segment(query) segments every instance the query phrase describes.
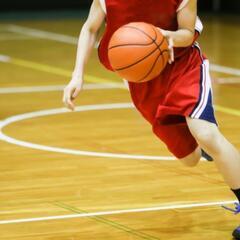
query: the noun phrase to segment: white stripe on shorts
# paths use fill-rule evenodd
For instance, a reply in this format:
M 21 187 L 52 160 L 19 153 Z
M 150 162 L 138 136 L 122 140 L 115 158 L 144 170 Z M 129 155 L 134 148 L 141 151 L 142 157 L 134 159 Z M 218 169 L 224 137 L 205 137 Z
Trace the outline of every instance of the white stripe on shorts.
M 211 92 L 211 80 L 209 70 L 209 62 L 208 60 L 204 60 L 202 66 L 202 87 L 201 85 L 202 90 L 199 103 L 197 107 L 196 107 L 194 111 L 191 115 L 192 118 L 200 118 L 201 115 L 204 111 L 207 105 L 210 92 Z

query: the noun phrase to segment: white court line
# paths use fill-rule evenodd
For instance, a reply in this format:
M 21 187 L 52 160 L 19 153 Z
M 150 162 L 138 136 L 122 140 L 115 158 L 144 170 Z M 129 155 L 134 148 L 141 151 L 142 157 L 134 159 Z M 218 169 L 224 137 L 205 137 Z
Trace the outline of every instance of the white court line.
M 11 61 L 11 57 L 4 55 L 0 55 L 0 62 L 6 62 L 7 63 Z
M 13 116 L 1 121 L 0 124 L 0 140 L 13 144 L 20 146 L 43 151 L 54 152 L 68 154 L 84 156 L 88 156 L 110 158 L 126 159 L 143 160 L 148 160 L 167 161 L 176 160 L 176 158 L 168 156 L 158 156 L 138 155 L 124 154 L 101 152 L 87 151 L 68 149 L 64 148 L 47 146 L 19 140 L 8 136 L 2 132 L 3 128 L 7 126 L 12 123 L 18 122 L 24 120 L 39 117 L 52 115 L 66 113 L 71 112 L 65 108 L 59 108 L 57 109 L 51 109 L 22 114 Z M 115 104 L 109 104 L 89 105 L 81 106 L 77 107 L 75 111 L 77 112 L 92 111 L 101 110 L 124 109 L 133 108 L 133 103 L 117 103 Z
M 78 42 L 78 37 L 74 37 L 63 34 L 55 33 L 48 31 L 40 30 L 38 29 L 21 26 L 10 24 L 6 26 L 6 30 L 10 31 L 11 32 L 25 34 L 30 36 L 39 37 L 39 38 L 51 40 L 69 44 L 74 44 L 75 46 Z M 210 69 L 212 72 L 216 72 L 234 75 L 236 76 L 240 76 L 240 69 L 237 69 L 225 66 L 221 66 L 216 64 L 210 64 Z M 99 44 L 96 44 L 96 48 L 97 46 Z
M 61 91 L 67 86 L 65 85 L 52 85 L 50 86 L 36 86 L 16 87 L 0 88 L 0 94 L 22 93 L 44 92 Z M 84 91 L 85 90 L 110 89 L 114 89 L 123 88 L 124 86 L 124 84 L 119 83 L 93 84 L 89 84 L 85 83 L 83 86 Z
M 23 34 L 30 36 L 32 36 L 45 39 L 71 44 L 75 44 L 74 45 L 78 43 L 78 38 L 62 34 L 45 31 L 37 29 L 30 28 L 28 27 L 24 27 L 10 24 L 6 26 L 6 29 L 11 32 Z
M 238 77 L 234 77 L 236 78 L 218 78 L 214 79 L 214 83 L 221 84 L 240 84 L 240 78 Z
M 47 92 L 62 91 L 66 85 L 50 85 L 46 86 L 35 86 L 15 87 L 6 87 L 0 88 L 0 94 L 9 94 L 26 93 L 43 92 Z M 83 90 L 91 90 L 110 89 L 115 89 L 124 88 L 125 85 L 121 83 L 113 83 L 93 84 L 89 84 L 85 83 L 83 86 Z M 240 84 L 240 79 L 236 78 L 220 78 L 213 81 L 216 83 L 219 84 Z
M 214 72 L 222 73 L 227 74 L 238 76 L 240 76 L 240 69 L 231 68 L 231 67 L 222 66 L 214 64 L 211 64 L 210 70 Z
M 33 218 L 26 218 L 10 220 L 2 220 L 0 221 L 0 225 L 7 224 L 23 223 L 36 222 L 42 221 L 57 220 L 69 219 L 78 218 L 94 217 L 98 216 L 117 215 L 121 214 L 138 213 L 148 212 L 161 211 L 180 209 L 185 209 L 201 207 L 218 206 L 235 203 L 237 201 L 218 201 L 216 202 L 209 202 L 197 203 L 185 204 L 169 205 L 153 207 L 145 208 L 128 209 L 122 210 L 104 211 L 100 212 L 88 213 L 74 214 L 64 215 L 52 216 Z
M 198 207 L 215 206 L 225 204 L 230 204 L 235 201 L 223 201 L 221 202 L 197 203 L 166 206 L 155 207 L 151 208 L 144 208 L 134 209 L 120 210 L 101 212 L 81 214 L 64 215 L 43 217 L 37 218 L 31 218 L 11 220 L 4 220 L 0 221 L 0 224 L 23 223 L 28 222 L 44 221 L 51 220 L 55 220 L 75 218 L 79 218 L 95 216 L 114 215 L 118 214 L 135 213 L 143 212 L 158 211 L 178 209 L 184 209 Z M 37 37 L 56 41 L 66 43 L 73 44 L 77 44 L 78 38 L 73 37 L 60 34 L 43 31 L 36 29 L 27 28 L 14 25 L 10 25 L 8 28 L 9 31 L 21 33 L 28 35 Z M 232 68 L 216 65 L 212 65 L 212 71 L 230 74 L 240 76 L 240 70 Z M 11 119 L 7 119 L 0 122 L 1 126 L 6 126 L 6 121 Z M 8 59 L 0 56 L 0 60 L 8 62 Z M 1 138 L 5 135 L 1 133 Z M 64 112 L 68 112 L 64 108 Z M 131 154 L 130 157 L 134 157 Z

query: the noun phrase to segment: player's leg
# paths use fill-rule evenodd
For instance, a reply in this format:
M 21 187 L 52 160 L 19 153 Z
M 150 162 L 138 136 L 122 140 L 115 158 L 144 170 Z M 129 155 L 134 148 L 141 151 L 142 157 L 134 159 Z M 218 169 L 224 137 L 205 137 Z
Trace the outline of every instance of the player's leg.
M 199 147 L 197 147 L 195 151 L 183 158 L 179 158 L 180 161 L 186 166 L 191 167 L 195 167 L 199 162 L 201 158 L 201 157 L 208 161 L 213 161 L 213 158 L 209 155 L 202 149 Z
M 218 128 L 215 124 L 208 122 L 204 120 L 197 119 L 187 118 L 187 123 L 192 134 L 202 149 L 203 149 L 213 157 L 218 168 L 222 174 L 225 180 L 232 189 L 240 189 L 240 155 L 238 151 L 220 132 Z
M 187 118 L 187 122 L 190 130 L 192 134 L 203 149 L 212 156 L 217 166 L 224 178 L 227 183 L 233 191 L 240 202 L 240 155 L 238 151 L 220 132 L 216 125 L 203 120 Z M 240 240 L 240 226 L 234 230 L 232 235 L 235 239 Z M 240 213 L 240 205 L 236 204 L 235 214 Z
M 195 167 L 199 162 L 201 158 L 201 151 L 200 147 L 197 147 L 192 153 L 183 158 L 178 159 L 186 166 L 191 167 Z

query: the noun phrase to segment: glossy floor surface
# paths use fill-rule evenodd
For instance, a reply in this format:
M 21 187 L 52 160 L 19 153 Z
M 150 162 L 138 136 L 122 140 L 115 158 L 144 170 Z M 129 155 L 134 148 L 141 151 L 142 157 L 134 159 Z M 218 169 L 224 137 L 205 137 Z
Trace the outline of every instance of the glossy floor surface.
M 95 49 L 86 70 L 85 89 L 77 100 L 78 110 L 72 113 L 65 111 L 61 102 L 63 85 L 69 81 L 74 64 L 77 38 L 82 25 L 82 20 L 28 20 L 24 21 L 5 21 L 0 23 L 0 124 L 2 128 L 0 138 L 0 239 L 9 240 L 107 240 L 135 240 L 139 239 L 160 240 L 208 240 L 213 239 L 224 240 L 231 239 L 231 230 L 240 223 L 240 217 L 225 211 L 219 206 L 223 202 L 233 201 L 234 197 L 215 168 L 214 163 L 201 162 L 198 167 L 191 169 L 183 166 L 171 156 L 164 146 L 151 132 L 150 127 L 131 106 L 129 94 L 120 79 L 103 69 L 98 62 L 97 53 Z M 220 18 L 212 17 L 204 17 L 205 31 L 200 40 L 202 47 L 210 58 L 215 96 L 216 113 L 221 130 L 231 142 L 240 149 L 240 93 L 240 47 L 239 43 L 240 31 L 238 18 Z

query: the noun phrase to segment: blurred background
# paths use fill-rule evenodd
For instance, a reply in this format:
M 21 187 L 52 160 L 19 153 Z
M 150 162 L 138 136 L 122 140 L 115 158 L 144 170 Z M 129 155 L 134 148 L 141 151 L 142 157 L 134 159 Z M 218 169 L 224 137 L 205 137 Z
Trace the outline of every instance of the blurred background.
M 66 1 L 50 0 L 52 1 L 45 0 L 37 1 L 23 0 L 19 1 L 15 0 L 2 0 L 0 3 L 0 8 L 1 14 L 4 12 L 8 11 L 23 10 L 34 10 L 53 9 L 51 10 L 58 9 L 67 9 L 71 10 L 72 9 L 76 10 L 77 9 L 82 10 L 89 7 L 92 1 L 90 0 L 70 0 Z M 205 11 L 203 12 L 209 11 L 213 12 L 226 13 L 226 12 L 231 13 L 239 13 L 240 7 L 240 1 L 238 0 L 199 0 L 198 2 L 200 11 Z

